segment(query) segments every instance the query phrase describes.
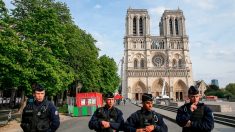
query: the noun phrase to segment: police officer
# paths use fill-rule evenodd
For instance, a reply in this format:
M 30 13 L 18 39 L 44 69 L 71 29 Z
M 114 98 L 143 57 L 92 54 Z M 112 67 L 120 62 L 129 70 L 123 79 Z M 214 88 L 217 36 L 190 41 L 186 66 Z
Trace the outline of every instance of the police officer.
M 109 92 L 106 94 L 105 95 L 105 102 L 106 102 L 105 106 L 98 108 L 94 113 L 89 122 L 89 127 L 92 131 L 94 129 L 95 131 L 100 132 L 117 132 L 121 130 L 124 124 L 123 113 L 117 108 L 113 106 L 114 104 L 114 97 L 113 93 Z
M 162 116 L 158 114 L 154 111 L 152 109 L 153 103 L 153 99 L 151 94 L 144 93 L 142 96 L 142 100 L 143 106 L 142 108 L 134 113 L 129 117 L 128 118 L 125 123 L 125 132 L 167 132 L 168 130 L 168 128 L 164 122 Z
M 27 101 L 26 107 L 24 109 L 22 114 L 21 127 L 22 128 L 24 132 L 55 132 L 59 126 L 60 124 L 59 116 L 58 112 L 53 104 L 45 99 L 44 100 L 45 95 L 45 91 L 43 87 L 42 86 L 38 84 L 34 84 L 33 93 L 33 97 L 35 98 L 29 98 Z
M 199 101 L 200 97 L 199 92 L 197 88 L 193 86 L 191 86 L 188 91 L 188 96 L 190 100 L 190 102 L 185 104 L 179 108 L 177 113 L 176 120 L 177 124 L 182 127 L 182 132 L 211 132 L 214 127 L 214 120 L 212 110 L 203 103 L 200 103 Z

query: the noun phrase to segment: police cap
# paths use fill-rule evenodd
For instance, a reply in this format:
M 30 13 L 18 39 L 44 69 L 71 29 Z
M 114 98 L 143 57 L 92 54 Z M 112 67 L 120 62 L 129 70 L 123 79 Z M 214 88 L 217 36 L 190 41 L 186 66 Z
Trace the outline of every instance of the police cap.
M 106 98 L 114 98 L 114 97 L 113 93 L 109 92 L 108 92 L 103 96 Z
M 190 86 L 190 87 L 188 91 L 189 96 L 190 95 L 194 95 L 199 94 L 198 88 L 194 86 Z
M 36 91 L 44 91 L 45 90 L 44 87 L 39 84 L 35 84 L 33 88 L 34 93 Z
M 152 94 L 144 93 L 142 96 L 142 102 L 149 101 L 153 101 Z

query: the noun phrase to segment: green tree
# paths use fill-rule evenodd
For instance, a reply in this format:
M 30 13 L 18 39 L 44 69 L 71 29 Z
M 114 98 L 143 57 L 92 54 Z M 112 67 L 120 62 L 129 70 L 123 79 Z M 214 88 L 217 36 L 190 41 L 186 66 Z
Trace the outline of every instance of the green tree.
M 90 34 L 76 26 L 72 20 L 68 7 L 63 3 L 52 0 L 13 0 L 13 4 L 15 7 L 9 17 L 3 1 L 1 0 L 0 5 L 1 24 L 0 29 L 1 33 L 0 40 L 1 44 L 0 81 L 1 87 L 20 87 L 29 94 L 31 90 L 31 84 L 37 82 L 43 85 L 46 89 L 49 95 L 54 95 L 68 87 L 68 85 L 79 80 L 83 85 L 82 92 L 95 91 L 100 91 L 104 92 L 111 91 L 113 92 L 117 87 L 120 81 L 117 72 L 116 62 L 106 56 L 99 57 L 99 50 L 95 45 L 96 41 Z
M 13 29 L 14 25 L 12 22 L 12 20 L 7 13 L 7 9 L 6 9 L 4 4 L 3 1 L 0 1 L 0 8 L 1 14 L 0 25 L 0 76 L 1 88 L 10 88 L 17 87 L 21 85 L 22 84 L 20 83 L 25 84 L 26 88 L 28 85 L 27 81 L 30 76 L 30 70 L 26 67 L 27 63 L 27 61 L 31 58 L 31 54 L 25 48 L 27 47 L 27 43 L 21 41 L 18 36 L 16 31 Z
M 9 16 L 8 15 L 7 13 L 8 13 L 7 7 L 6 9 L 5 4 L 3 1 L 3 0 L 0 0 L 0 19 L 3 19 Z
M 220 98 L 228 98 L 233 96 L 233 93 L 231 92 L 235 92 L 235 87 L 234 87 L 235 85 L 234 84 L 231 84 L 227 85 L 225 89 L 219 89 L 218 86 L 214 85 L 210 85 L 209 87 L 205 92 L 206 95 L 210 95 L 219 97 Z
M 18 34 L 14 29 L 15 24 L 14 23 L 13 19 L 8 14 L 8 12 L 4 5 L 3 1 L 0 1 L 0 89 L 6 90 L 7 89 L 11 89 L 11 95 L 10 104 L 13 104 L 16 89 L 21 86 L 25 90 L 23 91 L 29 92 L 30 86 L 29 80 L 32 76 L 32 72 L 30 68 L 26 67 L 28 66 L 28 61 L 32 58 L 32 54 L 27 49 L 29 41 L 21 41 Z M 22 92 L 22 103 L 24 99 L 24 92 Z
M 225 90 L 232 94 L 234 97 L 235 95 L 235 83 L 229 83 L 225 88 Z
M 116 62 L 111 58 L 107 57 L 109 56 L 104 55 L 99 58 L 100 62 L 101 78 L 99 82 L 101 90 L 101 92 L 105 93 L 108 92 L 113 92 L 118 89 L 119 83 L 120 83 L 120 79 L 117 73 L 118 69 Z
M 67 32 L 66 37 L 66 47 L 69 53 L 69 57 L 67 59 L 67 63 L 74 69 L 75 73 L 75 80 L 80 80 L 83 85 L 83 87 L 80 92 L 87 92 L 94 91 L 99 92 L 100 90 L 99 91 L 98 81 L 100 77 L 98 54 L 99 49 L 95 46 L 95 39 L 89 34 L 72 24 L 68 24 L 66 32 Z
M 31 83 L 36 82 L 40 83 L 45 86 L 49 95 L 55 95 L 60 91 L 66 88 L 73 80 L 73 73 L 72 68 L 65 64 L 65 59 L 68 55 L 68 52 L 65 47 L 64 34 L 62 34 L 65 29 L 65 21 L 61 18 L 64 14 L 58 9 L 66 9 L 63 4 L 59 4 L 53 0 L 14 0 L 13 3 L 16 6 L 12 13 L 15 20 L 15 29 L 18 33 L 22 41 L 29 42 L 26 48 L 32 55 L 31 59 L 29 59 L 27 67 L 31 69 L 31 79 L 28 81 Z M 69 13 L 66 18 L 71 18 Z M 61 8 L 58 6 L 62 6 Z
M 205 91 L 205 94 L 208 95 L 208 93 L 212 94 L 210 93 L 215 93 L 215 92 L 220 90 L 218 86 L 214 85 L 209 85 L 208 89 Z

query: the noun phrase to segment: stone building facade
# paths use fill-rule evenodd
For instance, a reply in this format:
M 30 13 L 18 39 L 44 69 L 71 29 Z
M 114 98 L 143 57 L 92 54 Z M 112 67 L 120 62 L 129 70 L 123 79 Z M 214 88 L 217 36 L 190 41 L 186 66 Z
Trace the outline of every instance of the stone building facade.
M 155 97 L 160 96 L 162 92 L 163 85 L 164 81 L 165 83 L 166 94 L 171 98 L 175 100 L 184 100 L 187 96 L 187 91 L 189 86 L 193 84 L 192 69 L 192 65 L 189 54 L 188 37 L 186 33 L 185 24 L 185 18 L 183 14 L 182 10 L 165 10 L 163 14 L 159 23 L 160 36 L 151 36 L 150 31 L 150 17 L 146 9 L 133 9 L 129 8 L 127 11 L 125 28 L 126 28 L 124 39 L 124 56 L 122 60 L 121 77 L 122 75 L 122 96 L 132 99 L 141 100 L 142 93 L 151 93 Z
M 199 94 L 203 97 L 207 96 L 205 95 L 205 91 L 210 87 L 202 80 L 197 80 L 199 81 L 195 81 L 194 84 L 198 89 L 199 90 Z

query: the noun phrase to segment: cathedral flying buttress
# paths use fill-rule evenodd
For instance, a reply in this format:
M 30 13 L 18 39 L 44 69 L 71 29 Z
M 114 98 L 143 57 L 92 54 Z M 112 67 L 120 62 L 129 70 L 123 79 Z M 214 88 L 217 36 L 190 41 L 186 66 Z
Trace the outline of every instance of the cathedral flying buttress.
M 160 20 L 159 24 L 160 36 L 150 36 L 150 17 L 146 9 L 131 9 L 131 8 L 127 10 L 126 19 L 126 32 L 124 38 L 124 56 L 122 60 L 122 67 L 121 71 L 122 81 L 122 95 L 127 98 L 141 100 L 141 95 L 144 93 L 151 93 L 155 97 L 159 97 L 162 93 L 162 89 L 164 85 L 166 92 L 165 90 L 166 95 L 175 100 L 184 100 L 187 96 L 187 91 L 189 86 L 193 84 L 192 69 L 192 65 L 189 54 L 188 43 L 188 36 L 186 35 L 185 24 L 185 19 L 182 11 L 178 9 L 179 10 L 165 10 Z

